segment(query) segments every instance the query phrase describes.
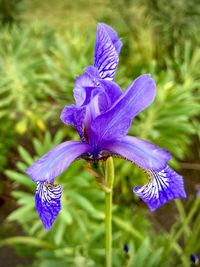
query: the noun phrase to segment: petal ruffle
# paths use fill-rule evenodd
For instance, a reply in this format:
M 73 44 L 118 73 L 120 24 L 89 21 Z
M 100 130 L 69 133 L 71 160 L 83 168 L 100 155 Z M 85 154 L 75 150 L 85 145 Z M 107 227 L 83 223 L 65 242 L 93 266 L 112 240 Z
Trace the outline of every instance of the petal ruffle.
M 62 143 L 51 150 L 46 154 L 38 160 L 31 166 L 27 169 L 26 168 L 26 173 L 31 176 L 33 181 L 37 181 L 44 182 L 53 183 L 54 179 L 55 178 L 63 172 L 72 162 L 83 154 L 89 152 L 91 152 L 91 148 L 88 144 L 74 141 L 69 141 Z
M 140 112 L 150 105 L 153 101 L 155 97 L 156 92 L 156 88 L 155 81 L 147 73 L 138 77 L 121 96 L 108 111 L 101 115 L 96 118 L 92 124 L 92 128 L 98 142 L 105 140 L 110 140 L 120 138 L 126 135 L 130 126 L 132 119 Z
M 165 149 L 160 148 L 157 146 L 147 141 L 130 136 L 128 136 L 120 140 L 113 140 L 109 142 L 102 144 L 101 149 L 122 157 L 133 162 L 139 166 L 140 167 L 146 170 L 153 170 L 158 171 L 164 169 L 167 165 L 167 163 L 171 157 L 170 153 Z
M 83 125 L 86 114 L 86 108 L 85 106 L 81 107 L 74 105 L 70 105 L 72 106 L 65 106 L 61 113 L 60 119 L 66 124 L 71 125 L 75 127 L 76 127 L 77 131 L 79 134 L 82 140 L 84 140 Z
M 74 95 L 76 102 L 77 105 L 80 106 L 88 104 L 94 91 L 98 89 L 98 90 L 102 92 L 106 92 L 111 102 L 110 103 L 109 107 L 121 96 L 122 92 L 121 88 L 114 82 L 113 81 L 105 80 L 101 79 L 98 72 L 97 68 L 96 68 L 92 66 L 87 66 L 89 67 L 85 68 L 85 73 L 77 78 L 75 84 L 74 91 Z
M 35 203 L 36 209 L 43 224 L 46 231 L 48 231 L 51 227 L 59 213 L 61 209 L 61 204 L 62 186 L 60 185 L 55 185 L 44 182 L 37 182 L 35 197 Z
M 184 191 L 184 186 L 183 177 L 177 173 L 172 169 L 168 166 L 166 168 L 158 172 L 154 171 L 148 171 L 149 175 L 150 175 L 149 180 L 149 181 L 146 185 L 142 186 L 138 186 L 133 189 L 133 192 L 145 202 L 148 206 L 151 211 L 153 211 L 167 202 L 177 198 L 185 198 L 186 196 L 185 189 Z
M 119 60 L 119 54 L 122 46 L 122 42 L 119 39 L 116 32 L 109 26 L 105 24 L 101 23 L 98 23 L 95 48 L 94 61 L 94 66 L 98 69 L 99 73 L 99 74 L 102 79 L 113 80 Z

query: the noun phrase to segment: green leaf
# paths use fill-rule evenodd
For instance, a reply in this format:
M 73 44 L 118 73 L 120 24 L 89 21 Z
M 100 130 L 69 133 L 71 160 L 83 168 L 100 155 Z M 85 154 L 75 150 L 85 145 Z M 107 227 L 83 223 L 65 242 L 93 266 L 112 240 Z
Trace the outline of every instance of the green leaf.
M 30 237 L 26 237 L 16 236 L 17 237 L 12 237 L 4 239 L 3 238 L 0 242 L 0 246 L 9 245 L 14 245 L 19 244 L 26 245 L 34 247 L 42 248 L 53 249 L 53 245 L 51 243 L 41 240 L 37 239 L 39 238 Z
M 15 172 L 15 171 L 10 170 L 6 170 L 5 173 L 9 178 L 18 183 L 29 188 L 29 189 L 33 190 L 35 186 L 35 183 L 31 181 L 30 177 L 27 176 L 27 175 Z
M 145 238 L 139 249 L 136 254 L 133 261 L 133 266 L 141 267 L 146 266 L 148 266 L 148 261 L 146 261 L 147 258 L 149 254 L 150 250 L 150 242 L 148 238 Z
M 29 220 L 29 218 L 27 218 L 27 216 L 31 211 L 34 207 L 34 202 L 32 202 L 25 206 L 18 208 L 17 210 L 12 212 L 7 218 L 8 221 L 15 221 L 13 220 L 22 221 Z
M 57 145 L 61 143 L 64 137 L 63 131 L 61 130 L 57 131 L 57 132 L 53 140 L 55 146 L 56 145 Z
M 100 220 L 104 218 L 104 213 L 100 212 L 96 209 L 94 207 L 88 199 L 87 199 L 83 196 L 74 191 L 75 192 L 68 192 L 68 196 L 72 199 L 73 199 L 73 203 L 74 202 L 80 206 L 80 207 L 88 212 L 90 216 L 94 217 L 92 218 L 100 219 Z
M 47 131 L 45 134 L 44 140 L 44 144 L 43 144 L 45 152 L 46 152 L 50 149 L 52 148 L 53 144 L 51 137 L 50 132 Z
M 60 215 L 62 220 L 67 224 L 67 225 L 72 224 L 73 220 L 72 216 L 70 212 L 67 208 L 68 208 L 67 204 L 68 203 L 63 201 L 64 204 L 62 206 L 62 211 Z
M 34 202 L 34 198 L 33 194 L 27 193 L 20 191 L 13 191 L 11 194 L 13 197 L 19 200 L 18 202 L 20 205 L 24 205 L 22 204 L 26 205 Z
M 32 157 L 31 156 L 28 151 L 21 146 L 19 146 L 18 149 L 19 153 L 21 157 L 28 165 L 32 165 L 32 164 L 34 161 Z
M 42 143 L 37 139 L 35 138 L 34 137 L 33 142 L 34 148 L 38 156 L 42 156 L 44 154 L 43 147 Z
M 138 230 L 133 227 L 135 226 L 133 226 L 128 223 L 127 223 L 118 217 L 117 216 L 113 216 L 113 222 L 119 227 L 128 233 L 129 233 L 134 237 L 139 238 L 137 239 L 143 240 L 144 237 L 143 236 L 139 231 L 136 231 Z
M 63 237 L 66 230 L 67 232 L 67 225 L 65 221 L 64 220 L 60 220 L 58 224 L 57 225 L 57 226 L 59 230 L 54 237 L 55 244 L 58 246 L 60 245 L 63 239 Z

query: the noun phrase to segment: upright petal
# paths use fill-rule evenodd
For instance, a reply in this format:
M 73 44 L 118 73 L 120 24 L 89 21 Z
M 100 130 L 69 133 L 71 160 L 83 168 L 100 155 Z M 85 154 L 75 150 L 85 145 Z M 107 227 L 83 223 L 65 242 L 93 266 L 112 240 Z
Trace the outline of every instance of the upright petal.
M 106 31 L 109 36 L 110 40 L 111 40 L 113 45 L 114 45 L 115 49 L 117 52 L 119 54 L 122 47 L 122 43 L 120 39 L 119 40 L 118 35 L 116 31 L 110 26 L 104 23 L 98 23 L 98 29 L 100 30 L 101 27 L 103 27 L 105 31 Z
M 83 104 L 87 97 L 87 93 L 91 93 L 90 92 L 94 86 L 95 85 L 93 81 L 90 76 L 86 73 L 83 74 L 76 78 L 74 89 L 73 91 L 75 100 L 77 105 L 79 106 L 83 105 Z M 91 90 L 87 89 L 85 88 L 91 88 Z
M 85 71 L 85 73 L 76 78 L 74 89 L 73 91 L 75 100 L 77 105 L 80 106 L 87 103 L 90 98 L 93 89 L 99 86 L 99 81 L 100 77 L 99 74 L 98 69 L 93 66 L 89 66 L 84 69 Z
M 44 182 L 37 182 L 35 197 L 35 203 L 36 209 L 43 224 L 46 231 L 48 231 L 51 227 L 59 213 L 61 209 L 61 204 L 62 186 L 60 185 L 55 185 Z
M 94 65 L 99 71 L 100 76 L 102 79 L 113 80 L 117 67 L 119 60 L 119 56 L 120 50 L 122 46 L 122 42 L 118 39 L 117 33 L 109 26 L 105 24 L 101 23 L 98 23 L 97 33 L 96 40 L 95 48 L 94 61 Z
M 168 166 L 166 168 L 162 170 L 157 172 L 155 171 L 148 171 L 149 175 L 149 181 L 146 185 L 142 186 L 138 186 L 133 189 L 134 193 L 144 201 L 152 211 L 153 211 L 167 202 L 177 198 L 185 198 L 186 194 L 184 188 L 184 184 L 182 176 L 181 176 Z
M 166 167 L 168 162 L 171 157 L 170 153 L 165 149 L 160 148 L 157 146 L 151 143 L 135 137 L 129 136 L 127 136 L 121 140 L 115 140 L 104 143 L 101 147 L 101 150 L 107 151 L 116 155 L 118 155 L 124 158 L 133 162 L 140 167 L 146 170 L 156 170 L 154 171 L 160 170 Z
M 63 143 L 62 143 L 51 150 L 26 170 L 26 173 L 31 176 L 33 181 L 37 181 L 44 182 L 53 183 L 55 177 L 56 177 L 62 173 L 72 162 L 83 154 L 91 151 L 91 147 L 88 144 L 74 141 L 68 141 Z
M 132 120 L 136 115 L 150 105 L 153 101 L 155 97 L 156 92 L 156 88 L 154 80 L 148 74 L 144 74 L 137 78 L 122 95 L 118 99 L 108 111 L 101 115 L 96 118 L 92 124 L 92 128 L 95 135 L 99 142 L 103 140 L 109 140 L 116 139 L 122 137 L 127 134 L 129 128 Z

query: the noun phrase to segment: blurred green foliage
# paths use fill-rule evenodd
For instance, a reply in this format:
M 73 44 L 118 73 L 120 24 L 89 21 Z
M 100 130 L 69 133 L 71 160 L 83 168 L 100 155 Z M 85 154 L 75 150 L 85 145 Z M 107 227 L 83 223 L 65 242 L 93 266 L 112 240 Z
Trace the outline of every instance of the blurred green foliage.
M 61 142 L 65 135 L 63 131 L 58 131 L 53 139 L 47 131 L 42 142 L 37 139 L 33 139 L 33 145 L 36 156 L 33 158 L 27 150 L 20 146 L 18 149 L 19 154 L 22 160 L 16 163 L 17 170 L 6 170 L 6 174 L 15 184 L 15 189 L 11 194 L 17 201 L 19 208 L 12 212 L 7 218 L 8 222 L 16 221 L 22 226 L 27 236 L 18 236 L 7 238 L 1 241 L 0 245 L 8 244 L 13 246 L 17 246 L 20 252 L 20 245 L 26 244 L 38 258 L 33 266 L 43 267 L 57 265 L 63 267 L 67 264 L 74 267 L 83 266 L 103 266 L 104 262 L 104 223 L 104 192 L 99 189 L 94 177 L 84 169 L 84 160 L 77 161 L 71 165 L 69 169 L 58 178 L 57 182 L 62 184 L 63 188 L 62 206 L 62 210 L 50 232 L 45 233 L 41 222 L 35 210 L 33 198 L 34 200 L 35 183 L 23 172 L 26 168 L 50 149 Z M 190 255 L 200 248 L 198 240 L 200 233 L 199 220 L 200 196 L 193 200 L 193 204 L 190 211 L 186 212 L 185 208 L 180 200 L 176 200 L 176 207 L 178 212 L 177 221 L 168 233 L 161 230 L 158 234 L 151 229 L 148 217 L 146 217 L 143 209 L 137 205 L 137 201 L 132 201 L 131 207 L 123 199 L 118 206 L 118 201 L 115 196 L 115 203 L 113 211 L 113 263 L 115 267 L 126 266 L 149 267 L 164 266 L 181 266 L 185 267 L 189 266 Z M 125 253 L 122 249 L 126 243 L 129 247 L 129 252 Z M 115 185 L 114 195 L 117 193 L 118 185 Z M 25 250 L 22 245 L 21 250 Z M 170 255 L 174 255 L 173 259 Z
M 0 0 L 0 23 L 3 25 L 7 25 L 11 26 L 12 24 L 17 23 L 20 21 L 20 14 L 22 13 L 23 9 L 23 0 Z
M 78 266 L 79 259 L 88 266 L 95 265 L 94 258 L 99 258 L 99 266 L 102 266 L 104 261 L 104 252 L 102 249 L 104 242 L 102 236 L 104 232 L 104 193 L 99 189 L 95 180 L 90 174 L 83 170 L 83 160 L 73 163 L 70 167 L 64 174 L 60 176 L 58 182 L 62 184 L 64 193 L 62 199 L 62 211 L 58 219 L 49 233 L 45 234 L 42 224 L 35 211 L 34 200 L 35 183 L 30 180 L 24 173 L 25 169 L 36 159 L 40 157 L 50 149 L 61 142 L 63 137 L 63 131 L 58 131 L 53 140 L 48 132 L 45 134 L 44 141 L 40 142 L 37 138 L 33 140 L 33 146 L 37 156 L 33 159 L 29 152 L 20 146 L 18 150 L 22 160 L 16 164 L 18 171 L 10 170 L 5 171 L 7 176 L 16 183 L 16 189 L 12 192 L 12 196 L 16 199 L 20 207 L 8 216 L 8 221 L 16 221 L 23 226 L 24 231 L 33 239 L 28 238 L 30 246 L 38 246 L 47 249 L 47 256 L 50 249 L 51 257 L 55 261 L 58 253 L 61 262 L 70 263 L 74 266 Z M 141 242 L 146 234 L 149 224 L 145 219 L 143 223 L 139 222 L 142 211 L 138 212 L 136 216 L 131 216 L 132 210 L 125 207 L 121 215 L 122 207 L 114 207 L 113 219 L 116 232 L 114 235 L 114 242 L 117 247 L 117 258 L 123 253 L 123 245 L 130 236 Z M 38 255 L 42 258 L 41 265 L 36 266 L 43 266 L 43 261 L 46 262 L 44 251 Z M 26 237 L 16 239 L 16 236 L 13 242 L 25 242 Z M 141 224 L 136 228 L 127 222 L 126 218 L 129 218 L 133 225 Z M 20 190 L 21 185 L 25 190 L 25 192 Z M 45 237 L 46 243 L 42 243 Z M 65 261 L 65 255 L 69 255 Z M 120 266 L 119 262 L 116 266 Z
M 200 41 L 195 39 L 199 33 L 198 24 L 199 26 L 200 9 L 200 5 L 198 0 L 189 1 L 185 0 L 178 1 L 174 0 L 169 1 L 165 0 L 160 1 L 158 0 L 144 0 L 145 14 L 151 18 L 151 22 L 153 26 L 153 31 L 155 43 L 156 55 L 159 59 L 164 53 L 169 54 L 174 59 L 174 50 L 177 45 L 184 46 L 185 41 L 191 39 L 193 40 L 194 44 L 198 45 L 198 41 Z
M 134 120 L 130 134 L 152 141 L 158 145 L 166 148 L 175 156 L 171 164 L 178 168 L 178 161 L 190 158 L 192 146 L 199 144 L 200 136 L 199 116 L 200 112 L 200 67 L 200 27 L 200 4 L 198 0 L 161 1 L 155 0 L 105 0 L 84 2 L 80 0 L 72 2 L 66 0 L 24 1 L 0 0 L 0 123 L 1 127 L 0 144 L 0 172 L 7 168 L 4 173 L 13 183 L 12 197 L 17 200 L 18 208 L 8 216 L 8 223 L 17 222 L 23 229 L 25 236 L 15 236 L 5 239 L 0 243 L 14 245 L 23 255 L 27 253 L 36 256 L 34 266 L 40 267 L 53 266 L 104 266 L 104 238 L 104 194 L 100 190 L 95 180 L 83 167 L 84 161 L 76 162 L 57 180 L 65 187 L 62 201 L 63 209 L 51 232 L 45 234 L 34 207 L 34 195 L 35 185 L 24 173 L 25 168 L 62 140 L 79 139 L 73 128 L 62 125 L 59 118 L 60 112 L 64 106 L 73 103 L 73 87 L 74 79 L 83 72 L 84 67 L 93 63 L 93 51 L 97 21 L 107 22 L 117 30 L 123 41 L 123 46 L 116 80 L 124 90 L 135 77 L 148 71 L 157 82 L 157 96 L 155 102 Z M 142 204 L 133 194 L 131 189 L 134 185 L 144 183 L 146 178 L 142 171 L 135 168 L 128 162 L 117 159 L 115 161 L 116 173 L 113 228 L 114 246 L 114 266 L 124 267 L 189 266 L 190 254 L 199 250 L 200 220 L 198 211 L 200 207 L 199 198 L 194 197 L 183 203 L 176 201 L 177 219 L 168 232 L 161 228 L 157 234 L 153 221 Z M 129 254 L 123 252 L 124 243 L 129 243 Z M 17 169 L 10 169 L 14 161 Z M 24 243 L 29 247 L 24 249 Z M 16 157 L 21 159 L 16 162 Z

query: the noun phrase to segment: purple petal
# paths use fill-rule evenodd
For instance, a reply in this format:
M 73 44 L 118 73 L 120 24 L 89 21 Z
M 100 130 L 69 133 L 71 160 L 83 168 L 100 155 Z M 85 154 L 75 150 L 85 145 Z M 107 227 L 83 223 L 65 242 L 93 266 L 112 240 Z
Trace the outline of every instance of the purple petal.
M 94 119 L 102 113 L 106 112 L 111 106 L 112 100 L 105 89 L 101 85 L 97 88 L 94 88 L 94 89 L 91 94 L 90 104 L 89 102 L 88 105 L 93 106 L 94 106 L 94 103 L 97 108 L 98 106 L 98 112 L 94 110 L 93 115 L 92 113 L 93 119 Z M 96 102 L 95 100 L 96 97 Z
M 90 129 L 91 123 L 100 113 L 99 104 L 99 94 L 95 94 L 97 95 L 93 96 L 90 102 L 87 106 L 86 109 L 86 118 L 85 120 L 86 132 L 89 127 Z
M 144 74 L 137 78 L 122 95 L 118 99 L 110 109 L 110 110 L 101 115 L 97 117 L 95 121 L 93 122 L 92 127 L 94 133 L 99 142 L 103 140 L 110 140 L 119 138 L 127 134 L 129 128 L 132 120 L 136 115 L 147 107 L 153 102 L 156 92 L 156 88 L 154 80 L 148 74 Z
M 104 92 L 103 90 L 99 92 L 98 97 L 98 104 L 100 113 L 97 115 L 99 115 L 105 112 L 110 108 L 111 104 L 111 100 L 110 98 L 105 91 Z M 96 115 L 95 119 L 97 117 Z
M 118 39 L 117 33 L 109 26 L 105 24 L 101 23 L 98 23 L 97 33 L 96 38 L 95 52 L 94 59 L 94 66 L 99 70 L 99 74 L 102 79 L 113 80 L 119 60 L 119 56 L 120 50 L 122 46 L 122 42 Z
M 153 211 L 167 202 L 177 198 L 185 198 L 186 196 L 185 189 L 184 191 L 184 186 L 183 177 L 181 176 L 168 166 L 166 168 L 161 171 L 158 172 L 154 171 L 148 171 L 150 176 L 148 184 L 147 184 L 143 186 L 138 186 L 133 189 L 134 193 L 144 201 L 148 206 L 151 211 Z
M 122 95 L 122 91 L 118 84 L 115 83 L 115 82 L 107 80 L 102 80 L 98 75 L 98 71 L 95 67 L 91 66 L 90 66 L 85 69 L 85 70 L 90 77 L 91 81 L 92 81 L 89 87 L 87 87 L 85 86 L 83 90 L 85 90 L 86 93 L 84 102 L 83 104 L 85 105 L 89 103 L 90 101 L 96 94 L 101 93 L 101 97 L 104 97 L 105 97 L 105 93 L 109 101 L 109 106 L 106 105 L 108 110 L 108 108 L 110 108 L 113 103 Z
M 110 108 L 113 103 L 121 96 L 122 92 L 121 88 L 114 82 L 112 81 L 106 80 L 102 80 L 99 76 L 98 69 L 92 66 L 87 66 L 89 67 L 85 68 L 86 73 L 80 76 L 76 79 L 74 91 L 74 95 L 77 105 L 80 106 L 87 105 L 96 94 L 102 92 L 106 93 L 108 97 L 109 102 L 109 106 L 106 108 Z
M 99 76 L 99 72 L 97 68 L 93 66 L 89 66 L 84 69 L 87 74 L 89 75 L 95 86 L 98 86 L 99 84 L 99 80 L 102 78 Z
M 77 78 L 75 82 L 75 86 L 73 91 L 74 93 L 74 97 L 78 106 L 80 106 L 87 103 L 84 102 L 88 102 L 89 97 L 90 98 L 92 90 L 97 87 L 99 86 L 99 81 L 100 77 L 99 74 L 98 69 L 93 66 L 89 66 L 85 68 L 85 73 L 81 75 L 78 77 Z
M 52 183 L 55 177 L 56 177 L 62 173 L 72 162 L 83 154 L 91 151 L 91 147 L 88 144 L 74 141 L 69 141 L 62 143 L 51 150 L 26 170 L 26 173 L 31 176 L 33 181 L 36 181 Z
M 90 110 L 91 116 L 93 120 L 103 112 L 104 112 L 109 108 L 110 104 L 110 100 L 108 96 L 105 91 L 104 92 L 102 88 L 97 88 L 99 89 L 94 90 L 92 95 L 91 100 L 87 107 L 88 107 L 88 110 Z
M 160 148 L 157 146 L 151 143 L 135 137 L 129 136 L 127 136 L 121 140 L 115 140 L 102 144 L 101 149 L 113 153 L 133 162 L 142 168 L 146 170 L 156 170 L 154 171 L 160 170 L 166 167 L 168 162 L 171 157 L 170 153 L 165 149 Z
M 74 105 L 70 105 L 72 106 L 66 106 L 61 113 L 60 119 L 66 124 L 71 125 L 75 127 L 76 127 L 77 131 L 79 134 L 82 140 L 84 140 L 83 125 L 86 114 L 86 107 L 81 107 Z
M 48 231 L 51 227 L 59 213 L 61 209 L 61 204 L 62 186 L 60 185 L 55 185 L 44 182 L 37 182 L 36 192 L 35 197 L 35 203 L 36 209 L 43 224 L 46 231 Z
M 93 137 L 93 133 L 91 129 L 91 125 L 95 118 L 107 109 L 110 103 L 109 104 L 109 100 L 105 92 L 102 91 L 98 89 L 96 90 L 94 90 L 91 97 L 91 101 L 87 104 L 86 109 L 86 114 L 84 122 L 84 127 L 85 131 L 86 139 L 89 140 Z
M 90 77 L 87 73 L 84 73 L 84 74 L 78 77 L 75 82 L 75 86 L 73 91 L 75 100 L 77 105 L 79 106 L 83 105 L 87 97 L 87 93 L 91 91 L 95 85 L 91 78 Z M 92 89 L 90 91 L 89 87 L 90 88 Z M 86 89 L 87 87 L 88 89 Z
M 109 109 L 112 106 L 115 101 L 117 101 L 118 98 L 121 97 L 122 93 L 122 91 L 118 84 L 115 83 L 115 82 L 107 80 L 101 80 L 100 83 L 100 85 L 106 93 L 108 95 L 110 102 Z
M 108 25 L 104 23 L 98 23 L 98 28 L 103 27 L 105 31 L 106 31 L 109 36 L 110 40 L 111 38 L 112 43 L 114 46 L 118 54 L 119 54 L 122 47 L 122 43 L 120 39 L 118 37 L 117 33 L 113 28 Z

